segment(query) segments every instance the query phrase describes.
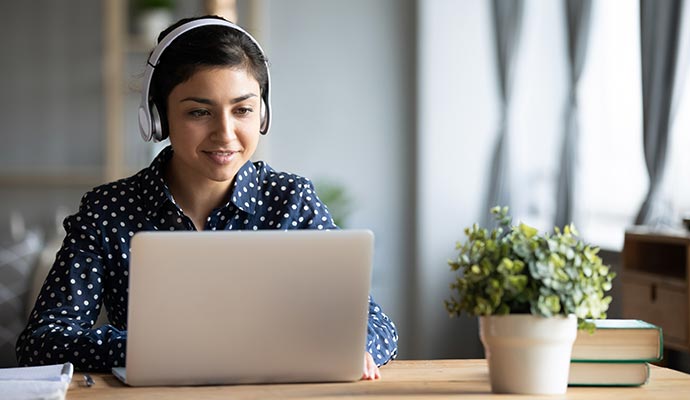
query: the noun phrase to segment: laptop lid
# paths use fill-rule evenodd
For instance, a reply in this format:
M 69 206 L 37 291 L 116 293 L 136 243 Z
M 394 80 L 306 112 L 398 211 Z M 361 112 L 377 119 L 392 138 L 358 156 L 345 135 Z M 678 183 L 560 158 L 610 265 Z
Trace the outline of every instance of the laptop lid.
M 361 378 L 365 346 L 373 246 L 373 233 L 365 230 L 340 230 L 328 231 L 296 230 L 291 231 L 161 232 L 139 232 L 132 238 L 130 262 L 126 383 L 132 385 L 186 385 L 292 382 L 350 381 Z

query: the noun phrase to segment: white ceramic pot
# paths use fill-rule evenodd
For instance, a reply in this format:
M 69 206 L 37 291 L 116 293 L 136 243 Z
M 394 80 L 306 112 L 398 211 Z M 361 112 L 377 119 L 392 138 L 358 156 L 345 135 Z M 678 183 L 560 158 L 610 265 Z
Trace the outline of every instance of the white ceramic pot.
M 575 316 L 546 318 L 525 314 L 511 314 L 513 315 L 479 317 L 481 337 L 489 367 L 491 387 L 494 393 L 537 394 L 562 394 L 566 393 L 572 348 L 577 332 L 577 320 Z
M 146 43 L 151 46 L 155 46 L 160 32 L 172 24 L 173 20 L 173 15 L 172 11 L 164 8 L 153 8 L 155 9 L 142 10 L 138 15 L 136 21 L 138 32 Z

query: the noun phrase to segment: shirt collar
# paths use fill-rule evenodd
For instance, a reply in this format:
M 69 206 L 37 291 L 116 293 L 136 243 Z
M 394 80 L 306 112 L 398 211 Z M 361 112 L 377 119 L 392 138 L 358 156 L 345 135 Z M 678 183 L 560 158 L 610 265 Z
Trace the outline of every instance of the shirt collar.
M 140 177 L 141 197 L 143 208 L 146 212 L 147 218 L 159 210 L 162 205 L 169 201 L 175 204 L 175 202 L 164 179 L 165 167 L 172 156 L 173 151 L 171 146 L 167 146 L 155 157 L 150 166 L 139 173 Z
M 230 203 L 234 204 L 239 209 L 251 215 L 255 214 L 257 203 L 257 196 L 259 184 L 259 174 L 256 166 L 251 161 L 247 161 L 238 171 L 235 178 L 233 189 L 230 198 Z
M 171 146 L 167 146 L 155 157 L 149 167 L 140 172 L 141 186 L 142 190 L 141 197 L 143 203 L 143 207 L 148 217 L 159 210 L 162 205 L 169 201 L 170 203 L 176 204 L 164 179 L 165 168 L 172 156 L 173 150 Z M 230 207 L 231 204 L 237 208 L 251 215 L 255 214 L 259 182 L 259 173 L 256 166 L 250 161 L 247 161 L 237 172 L 229 200 L 224 207 Z

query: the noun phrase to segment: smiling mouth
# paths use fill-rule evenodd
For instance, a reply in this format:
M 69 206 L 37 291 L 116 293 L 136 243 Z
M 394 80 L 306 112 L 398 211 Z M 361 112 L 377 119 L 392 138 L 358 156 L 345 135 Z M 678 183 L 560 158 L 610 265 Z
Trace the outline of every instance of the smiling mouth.
M 218 164 L 226 164 L 230 162 L 239 151 L 233 151 L 227 150 L 229 151 L 203 151 L 203 153 L 207 155 L 211 160 Z

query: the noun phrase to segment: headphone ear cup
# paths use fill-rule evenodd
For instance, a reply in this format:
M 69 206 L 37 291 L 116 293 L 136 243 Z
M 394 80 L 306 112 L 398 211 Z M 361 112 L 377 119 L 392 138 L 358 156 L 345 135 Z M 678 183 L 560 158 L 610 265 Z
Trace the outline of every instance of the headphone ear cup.
M 266 108 L 267 110 L 266 104 L 263 98 L 262 97 L 261 102 L 260 116 L 261 118 L 261 124 L 262 130 L 266 122 L 266 113 L 267 115 Z
M 151 136 L 151 131 L 150 110 L 140 105 L 138 112 L 138 118 L 140 133 L 143 140 L 147 142 L 151 141 L 152 137 Z
M 267 106 L 265 101 L 262 97 L 260 107 L 260 133 L 265 134 L 267 130 L 268 120 L 267 110 Z
M 166 138 L 162 127 L 162 123 L 160 114 L 155 104 L 151 103 L 150 109 L 151 113 L 151 117 L 152 133 L 151 135 L 154 142 L 160 142 Z

